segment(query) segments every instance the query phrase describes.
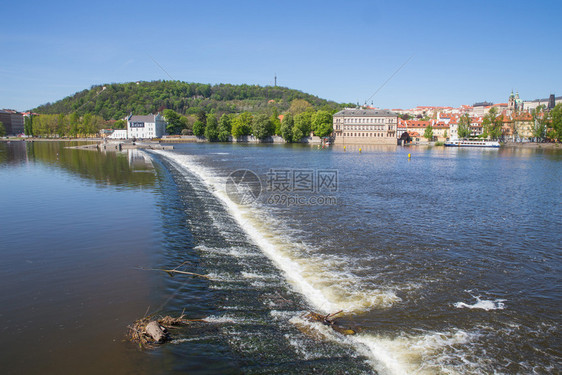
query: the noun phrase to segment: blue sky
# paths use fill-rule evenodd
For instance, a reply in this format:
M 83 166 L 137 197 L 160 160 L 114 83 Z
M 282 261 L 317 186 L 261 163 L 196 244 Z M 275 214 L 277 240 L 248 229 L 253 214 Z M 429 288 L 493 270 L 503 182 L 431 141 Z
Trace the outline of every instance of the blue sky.
M 512 89 L 519 92 L 523 99 L 543 98 L 552 93 L 562 96 L 562 42 L 561 1 L 352 1 L 212 1 L 19 1 L 3 4 L 0 29 L 0 108 L 29 109 L 47 102 L 53 102 L 94 85 L 103 83 L 173 79 L 191 82 L 272 85 L 276 72 L 278 84 L 340 102 L 365 102 L 402 64 L 407 63 L 371 100 L 375 106 L 386 108 L 408 108 L 420 105 L 461 105 L 483 100 L 505 102 Z

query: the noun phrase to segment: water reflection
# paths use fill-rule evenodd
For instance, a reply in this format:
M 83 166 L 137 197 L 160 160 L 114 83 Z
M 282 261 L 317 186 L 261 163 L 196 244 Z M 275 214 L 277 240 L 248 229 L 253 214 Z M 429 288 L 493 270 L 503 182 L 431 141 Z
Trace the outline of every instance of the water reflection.
M 142 316 L 148 307 L 162 304 L 159 274 L 140 271 L 135 267 L 151 268 L 158 263 L 161 240 L 162 224 L 156 202 L 160 193 L 154 169 L 139 153 L 106 153 L 65 148 L 77 142 L 20 142 L 0 143 L 0 194 L 3 198 L 0 214 L 0 329 L 2 333 L 0 363 L 2 374 L 60 374 L 81 373 L 88 374 L 111 373 L 127 374 L 156 373 L 163 367 L 159 359 L 148 356 L 123 341 L 129 323 Z
M 16 142 L 11 141 L 9 142 L 0 142 L 0 168 L 5 167 L 9 165 L 25 164 L 28 160 L 25 146 L 25 142 L 20 141 Z
M 149 157 L 143 152 L 139 150 L 129 150 L 122 152 L 72 149 L 68 147 L 79 145 L 79 142 L 19 142 L 0 143 L 0 169 L 4 166 L 24 165 L 28 163 L 41 163 L 62 168 L 82 178 L 92 180 L 101 185 L 116 185 L 122 187 L 134 188 L 155 185 L 154 169 Z

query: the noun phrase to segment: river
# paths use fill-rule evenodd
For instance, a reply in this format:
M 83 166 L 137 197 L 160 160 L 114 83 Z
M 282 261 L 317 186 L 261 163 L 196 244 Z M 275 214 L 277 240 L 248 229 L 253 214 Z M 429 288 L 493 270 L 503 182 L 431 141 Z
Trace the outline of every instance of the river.
M 0 143 L 0 228 L 0 303 L 2 368 L 9 372 L 96 373 L 112 370 L 121 373 L 349 373 L 353 374 L 548 373 L 559 371 L 561 358 L 560 332 L 562 256 L 562 204 L 562 151 L 552 150 L 365 147 L 327 148 L 293 145 L 184 144 L 170 151 L 115 153 L 66 149 L 61 142 Z M 124 340 L 128 324 L 149 312 L 205 319 L 174 332 L 172 342 L 147 352 Z M 342 310 L 339 323 L 358 332 L 350 337 L 303 318 L 305 312 L 333 313 Z M 176 268 L 210 275 L 210 280 L 146 270 L 148 268 Z

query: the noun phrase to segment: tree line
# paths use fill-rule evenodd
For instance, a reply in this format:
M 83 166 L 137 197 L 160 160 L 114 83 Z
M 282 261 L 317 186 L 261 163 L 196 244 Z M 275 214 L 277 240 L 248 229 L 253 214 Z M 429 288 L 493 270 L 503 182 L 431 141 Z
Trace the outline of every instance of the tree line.
M 171 109 L 165 109 L 162 113 L 167 123 L 167 133 L 173 135 L 194 135 L 206 138 L 210 141 L 229 141 L 232 137 L 236 139 L 240 137 L 252 135 L 259 139 L 263 139 L 275 135 L 281 136 L 288 142 L 297 142 L 313 133 L 318 136 L 323 137 L 330 135 L 333 131 L 332 123 L 334 110 L 315 109 L 310 103 L 303 99 L 294 99 L 287 110 L 280 116 L 277 107 L 270 107 L 266 113 L 254 113 L 247 111 L 239 113 L 224 113 L 213 111 L 209 113 L 202 110 L 192 115 L 183 115 Z M 89 137 L 98 135 L 101 129 L 107 128 L 118 129 L 125 129 L 127 123 L 126 119 L 112 120 L 106 121 L 101 116 L 90 113 L 82 115 L 75 112 L 69 114 L 44 114 L 24 118 L 24 134 L 31 136 L 54 137 Z
M 76 112 L 69 115 L 59 114 L 50 114 L 35 116 L 29 116 L 24 118 L 24 133 L 29 136 L 58 137 L 86 137 L 97 136 L 100 130 L 110 125 L 102 117 L 89 113 L 79 116 Z
M 192 116 L 184 116 L 171 109 L 164 110 L 163 114 L 168 124 L 167 129 L 168 134 L 193 134 L 200 137 L 204 137 L 211 141 L 229 141 L 231 137 L 236 138 L 252 135 L 259 139 L 263 139 L 275 135 L 281 136 L 286 142 L 299 142 L 303 137 L 307 137 L 311 132 L 318 136 L 323 137 L 330 135 L 333 131 L 333 114 L 336 110 L 315 110 L 310 103 L 302 99 L 294 99 L 285 113 L 281 117 L 276 107 L 271 108 L 268 113 L 253 113 L 246 111 L 237 114 L 227 113 L 219 114 L 215 112 L 207 113 L 202 111 Z

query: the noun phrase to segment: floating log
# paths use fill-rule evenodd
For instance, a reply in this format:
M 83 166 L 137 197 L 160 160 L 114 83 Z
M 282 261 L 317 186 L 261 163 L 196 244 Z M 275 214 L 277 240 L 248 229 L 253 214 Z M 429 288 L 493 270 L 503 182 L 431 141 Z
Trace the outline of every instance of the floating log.
M 146 268 L 138 267 L 136 268 L 140 270 L 153 271 L 161 271 L 165 272 L 172 277 L 177 273 L 177 274 L 181 274 L 194 276 L 208 279 L 212 279 L 209 276 L 195 273 L 191 272 L 183 271 L 175 269 L 168 269 L 150 268 Z
M 335 317 L 343 312 L 342 310 L 335 313 L 324 315 L 313 312 L 309 312 L 303 315 L 303 318 L 311 322 L 319 322 L 323 324 L 331 327 L 335 331 L 345 335 L 353 335 L 356 333 L 353 329 L 346 327 L 342 326 L 336 322 Z

